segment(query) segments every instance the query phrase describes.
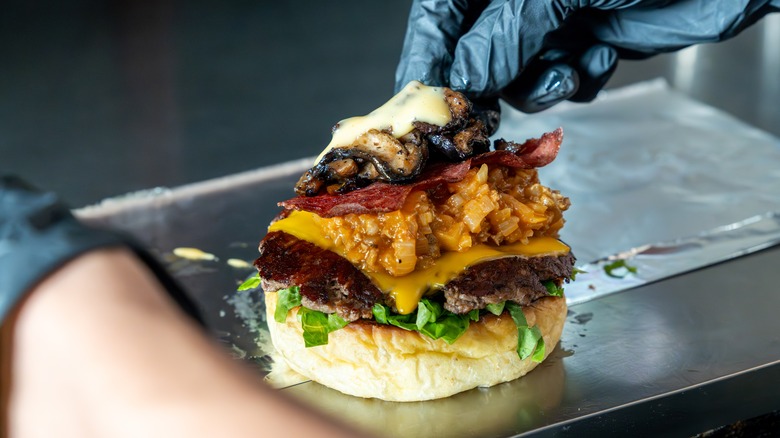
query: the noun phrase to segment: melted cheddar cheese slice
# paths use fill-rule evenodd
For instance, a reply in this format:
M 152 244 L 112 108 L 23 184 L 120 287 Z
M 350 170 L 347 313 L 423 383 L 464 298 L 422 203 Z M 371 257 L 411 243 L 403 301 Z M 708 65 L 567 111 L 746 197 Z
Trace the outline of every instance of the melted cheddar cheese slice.
M 466 268 L 477 263 L 496 258 L 521 255 L 528 256 L 567 254 L 569 247 L 553 237 L 535 237 L 530 239 L 528 244 L 519 243 L 497 246 L 478 244 L 464 252 L 445 252 L 430 268 L 414 271 L 406 276 L 396 277 L 382 273 L 361 271 L 366 275 L 384 292 L 394 297 L 398 314 L 408 314 L 414 311 L 423 295 L 428 291 L 438 289 L 457 276 Z M 330 240 L 326 239 L 313 219 L 314 213 L 294 211 L 288 217 L 271 224 L 268 231 L 282 231 L 343 256 L 335 245 Z

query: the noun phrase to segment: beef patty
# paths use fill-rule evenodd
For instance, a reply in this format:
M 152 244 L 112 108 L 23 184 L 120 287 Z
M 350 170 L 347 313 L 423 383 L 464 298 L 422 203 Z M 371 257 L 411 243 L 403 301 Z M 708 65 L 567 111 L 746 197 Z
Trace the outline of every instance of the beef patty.
M 446 284 L 443 289 L 445 300 L 444 307 L 454 313 L 463 314 L 475 309 L 481 309 L 490 304 L 494 304 L 509 300 L 524 306 L 530 304 L 537 299 L 549 295 L 545 282 L 552 281 L 558 286 L 571 277 L 575 259 L 570 252 L 565 254 L 529 257 L 517 256 L 500 258 L 476 264 L 468 268 L 457 277 Z
M 372 318 L 372 308 L 376 302 L 392 307 L 394 303 L 392 297 L 381 292 L 366 275 L 341 256 L 281 231 L 276 231 L 268 234 L 259 244 L 260 255 L 254 262 L 262 279 L 262 287 L 267 293 L 298 285 L 302 298 L 302 303 L 305 307 L 327 313 L 335 313 L 349 321 Z M 529 257 L 513 256 L 486 261 L 472 266 L 446 284 L 442 290 L 445 300 L 444 307 L 455 313 L 463 314 L 475 309 L 481 309 L 490 304 L 509 300 L 527 306 L 537 299 L 549 295 L 544 283 L 552 280 L 557 286 L 571 276 L 575 260 L 571 252 L 566 254 Z

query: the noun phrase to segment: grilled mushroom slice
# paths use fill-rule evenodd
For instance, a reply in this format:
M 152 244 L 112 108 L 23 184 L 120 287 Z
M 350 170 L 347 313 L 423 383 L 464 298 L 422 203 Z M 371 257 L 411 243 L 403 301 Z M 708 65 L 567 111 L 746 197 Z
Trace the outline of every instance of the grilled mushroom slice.
M 413 122 L 414 129 L 397 139 L 389 130 L 372 129 L 360 135 L 348 145 L 335 147 L 329 150 L 318 163 L 301 177 L 295 188 L 296 194 L 304 196 L 314 196 L 323 192 L 342 193 L 360 188 L 376 181 L 399 183 L 410 181 L 420 174 L 431 153 L 431 161 L 462 161 L 475 154 L 487 152 L 490 146 L 488 138 L 497 123 L 497 111 L 493 116 L 494 120 L 484 114 L 474 114 L 472 103 L 461 93 L 445 88 L 444 97 L 450 112 L 450 120 L 444 127 L 420 121 Z
M 394 183 L 407 181 L 419 175 L 428 156 L 427 145 L 419 133 L 412 132 L 400 138 L 396 138 L 387 132 L 372 129 L 357 137 L 350 146 L 334 148 L 326 154 L 318 164 L 304 174 L 296 185 L 295 190 L 299 195 L 310 196 L 317 194 L 323 186 L 327 187 L 329 192 L 342 192 L 355 189 L 377 180 Z
M 451 161 L 462 161 L 473 155 L 489 151 L 490 142 L 484 124 L 480 121 L 475 119 L 471 119 L 467 127 L 453 135 L 445 133 L 430 135 L 429 140 L 434 150 L 442 155 L 447 159 Z

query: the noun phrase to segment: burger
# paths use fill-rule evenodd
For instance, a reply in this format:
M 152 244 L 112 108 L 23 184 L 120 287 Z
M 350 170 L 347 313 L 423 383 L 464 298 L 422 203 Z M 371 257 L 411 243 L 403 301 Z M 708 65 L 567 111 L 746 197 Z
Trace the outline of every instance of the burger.
M 520 143 L 504 140 L 489 141 L 493 119 L 477 111 L 465 96 L 450 89 L 411 82 L 388 102 L 366 116 L 343 120 L 334 127 L 332 141 L 295 186 L 296 197 L 279 203 L 282 208 L 259 245 L 258 274 L 244 288 L 260 283 L 264 292 L 270 334 L 275 349 L 290 368 L 308 378 L 349 395 L 395 401 L 419 401 L 445 397 L 477 387 L 486 387 L 520 378 L 546 358 L 559 341 L 567 310 L 562 286 L 572 277 L 575 259 L 568 246 L 557 238 L 570 200 L 540 183 L 536 169 L 555 160 L 563 135 L 560 129 Z

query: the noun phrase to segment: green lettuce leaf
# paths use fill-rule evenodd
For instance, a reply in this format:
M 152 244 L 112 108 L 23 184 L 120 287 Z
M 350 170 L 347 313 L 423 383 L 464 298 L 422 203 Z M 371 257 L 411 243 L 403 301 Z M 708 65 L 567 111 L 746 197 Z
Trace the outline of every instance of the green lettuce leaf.
M 277 291 L 277 303 L 274 314 L 274 318 L 277 323 L 285 323 L 289 311 L 294 308 L 301 305 L 301 296 L 299 292 L 299 287 L 295 286 Z
M 625 277 L 630 274 L 636 274 L 638 269 L 634 266 L 628 265 L 626 261 L 622 259 L 620 259 L 606 265 L 605 264 L 603 268 L 606 274 L 610 277 L 621 279 Z
M 260 284 L 261 280 L 258 273 L 246 279 L 242 284 L 238 286 L 238 291 L 244 291 L 253 289 L 257 288 Z
M 541 332 L 537 326 L 529 327 L 521 306 L 513 302 L 508 301 L 505 306 L 517 327 L 518 333 L 518 342 L 517 351 L 520 358 L 525 359 L 530 356 L 534 362 L 541 362 L 545 354 L 545 347 Z
M 497 316 L 499 316 L 503 313 L 505 306 L 505 302 L 499 302 L 501 303 L 489 304 L 486 306 L 486 310 L 493 314 Z
M 286 321 L 289 311 L 296 307 L 300 307 L 297 314 L 303 330 L 303 337 L 306 348 L 320 345 L 324 345 L 328 343 L 328 334 L 346 326 L 348 322 L 336 314 L 328 314 L 301 306 L 301 297 L 299 287 L 293 286 L 291 287 L 277 291 L 277 303 L 274 313 L 274 320 L 280 323 L 284 323 Z
M 468 328 L 470 320 L 479 320 L 479 310 L 463 315 L 458 315 L 444 309 L 441 303 L 427 299 L 422 299 L 419 304 L 417 310 L 411 314 L 403 315 L 396 314 L 388 307 L 379 303 L 375 304 L 372 310 L 376 321 L 382 324 L 389 324 L 406 330 L 417 331 L 433 339 L 442 339 L 451 344 L 461 336 Z
M 467 315 L 457 315 L 451 313 L 436 321 L 428 323 L 419 331 L 433 339 L 442 339 L 449 344 L 453 343 L 469 328 L 469 320 Z
M 372 308 L 372 312 L 374 316 L 376 322 L 383 324 L 390 324 L 388 318 L 390 312 L 389 308 L 377 302 Z
M 430 322 L 435 322 L 439 315 L 437 314 L 438 312 L 437 308 L 430 302 L 419 302 L 417 310 L 415 324 L 417 330 L 421 330 Z
M 570 275 L 570 280 L 574 281 L 576 278 L 577 274 L 583 273 L 587 273 L 588 272 L 581 269 L 574 267 L 576 268 L 573 268 L 571 276 Z
M 471 321 L 479 321 L 480 311 L 475 309 L 464 315 L 455 314 L 443 308 L 441 303 L 422 298 L 416 311 L 410 314 L 402 315 L 393 312 L 391 308 L 380 303 L 375 304 L 372 310 L 376 323 L 391 325 L 407 330 L 417 331 L 433 339 L 442 339 L 451 345 L 466 332 Z M 302 326 L 305 347 L 310 347 L 328 344 L 328 334 L 346 326 L 348 322 L 335 314 L 328 314 L 306 308 L 301 306 L 301 296 L 298 287 L 294 286 L 277 292 L 278 296 L 277 305 L 274 314 L 274 319 L 281 323 L 285 322 L 289 311 L 299 305 L 298 316 Z M 521 307 L 511 301 L 488 305 L 486 311 L 499 316 L 505 309 L 509 312 L 518 329 L 518 354 L 521 359 L 530 357 L 537 362 L 541 362 L 545 354 L 544 340 L 538 327 L 529 327 Z
M 400 315 L 393 313 L 390 308 L 379 303 L 376 303 L 372 309 L 376 321 L 383 324 L 393 325 L 404 329 L 413 331 L 417 329 L 416 320 L 416 314 Z
M 538 333 L 538 341 L 535 349 L 532 355 L 532 361 L 539 363 L 543 361 L 545 356 L 545 343 L 543 338 L 541 332 L 537 326 L 535 326 L 531 329 Z
M 298 310 L 298 316 L 302 326 L 304 343 L 306 348 L 322 345 L 328 344 L 328 334 L 334 331 L 342 328 L 348 324 L 347 321 L 335 314 L 328 314 L 302 307 Z
M 557 297 L 562 297 L 563 295 L 563 287 L 556 285 L 554 281 L 550 280 L 548 281 L 543 282 L 543 284 L 547 290 L 549 295 Z

